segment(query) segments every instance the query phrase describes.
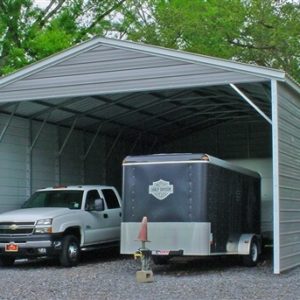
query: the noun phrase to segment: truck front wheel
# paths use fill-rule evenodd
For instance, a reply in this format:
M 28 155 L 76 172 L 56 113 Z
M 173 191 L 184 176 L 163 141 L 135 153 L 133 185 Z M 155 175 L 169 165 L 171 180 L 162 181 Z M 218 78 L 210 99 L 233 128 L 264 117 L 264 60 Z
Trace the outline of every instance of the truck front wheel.
M 250 253 L 247 255 L 243 256 L 243 264 L 248 267 L 252 267 L 257 265 L 259 258 L 259 246 L 258 242 L 256 238 L 253 238 L 251 242 L 250 249 Z
M 60 255 L 60 262 L 62 266 L 66 267 L 70 267 L 78 265 L 80 258 L 80 248 L 78 240 L 74 235 L 67 235 L 63 237 L 62 247 L 62 251 Z
M 0 264 L 1 266 L 5 266 L 6 267 L 11 266 L 13 265 L 15 261 L 15 257 L 11 256 L 1 256 L 0 259 Z

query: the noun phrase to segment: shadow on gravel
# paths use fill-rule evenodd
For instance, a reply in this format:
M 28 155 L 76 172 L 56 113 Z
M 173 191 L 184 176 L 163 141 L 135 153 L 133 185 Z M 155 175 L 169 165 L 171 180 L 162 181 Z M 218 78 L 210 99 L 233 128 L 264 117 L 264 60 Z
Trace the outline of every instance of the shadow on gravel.
M 250 269 L 263 268 L 271 270 L 272 266 L 272 254 L 270 251 L 266 251 L 261 257 L 257 267 L 251 268 L 245 267 L 242 263 L 240 257 L 228 256 L 221 256 L 202 258 L 175 258 L 170 261 L 168 265 L 152 265 L 152 269 L 155 274 L 177 276 L 190 276 L 197 275 L 203 273 L 211 273 L 231 271 L 236 270 L 240 271 L 241 269 L 245 270 Z
M 114 248 L 104 249 L 87 252 L 83 252 L 81 256 L 81 261 L 80 265 L 84 265 L 91 264 L 107 262 L 115 261 L 128 258 L 128 256 L 124 256 L 120 254 L 120 249 L 118 247 Z
M 81 260 L 79 266 L 114 261 L 127 258 L 126 256 L 121 256 L 119 252 L 120 252 L 119 247 L 114 248 L 102 249 L 85 252 L 81 252 Z M 31 269 L 44 267 L 57 268 L 62 268 L 59 263 L 59 259 L 49 258 L 38 258 L 36 259 L 31 259 L 29 260 L 25 259 L 21 260 L 17 260 L 12 268 L 21 269 Z

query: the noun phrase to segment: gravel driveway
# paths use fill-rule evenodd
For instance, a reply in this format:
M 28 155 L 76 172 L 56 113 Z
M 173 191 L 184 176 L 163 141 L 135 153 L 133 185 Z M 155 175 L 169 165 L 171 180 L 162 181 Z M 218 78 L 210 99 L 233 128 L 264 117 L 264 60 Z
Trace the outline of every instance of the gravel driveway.
M 62 268 L 53 261 L 46 260 L 32 261 L 18 261 L 13 268 L 0 268 L 0 299 L 129 299 L 243 299 L 300 299 L 300 267 L 280 275 L 273 275 L 270 258 L 264 259 L 257 268 L 247 268 L 240 265 L 237 260 L 227 258 L 211 260 L 192 260 L 187 262 L 179 261 L 174 262 L 167 266 L 153 266 L 154 278 L 154 283 L 136 283 L 135 273 L 140 267 L 139 263 L 131 258 L 120 257 L 113 251 L 103 251 L 95 255 L 95 253 L 86 254 L 79 266 L 75 268 Z

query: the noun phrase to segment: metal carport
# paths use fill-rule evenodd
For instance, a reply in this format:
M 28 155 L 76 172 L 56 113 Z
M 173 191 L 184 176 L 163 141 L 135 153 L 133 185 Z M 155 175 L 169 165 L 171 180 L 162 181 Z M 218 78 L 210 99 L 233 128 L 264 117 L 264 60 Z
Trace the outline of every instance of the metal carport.
M 0 80 L 0 168 L 0 210 L 4 211 L 16 207 L 37 188 L 56 184 L 95 183 L 104 182 L 121 185 L 121 162 L 125 155 L 159 152 L 205 152 L 226 159 L 245 159 L 270 158 L 272 162 L 273 222 L 274 250 L 274 274 L 300 264 L 300 190 L 299 186 L 300 162 L 298 155 L 300 148 L 300 86 L 284 72 L 215 58 L 124 41 L 101 38 L 95 38 L 23 69 Z

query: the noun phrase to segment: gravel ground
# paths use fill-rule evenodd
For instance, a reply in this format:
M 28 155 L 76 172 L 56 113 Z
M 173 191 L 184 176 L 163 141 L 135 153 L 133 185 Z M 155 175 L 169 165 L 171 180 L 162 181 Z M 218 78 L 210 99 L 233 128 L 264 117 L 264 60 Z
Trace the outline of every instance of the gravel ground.
M 154 283 L 136 283 L 135 272 L 141 268 L 139 262 L 127 257 L 119 257 L 115 251 L 102 251 L 102 252 L 86 254 L 78 267 L 70 268 L 62 268 L 53 261 L 49 260 L 27 261 L 17 261 L 14 267 L 6 268 L 0 266 L 0 299 L 123 299 L 152 299 L 261 299 L 300 299 L 300 267 L 279 275 L 273 275 L 270 257 L 264 258 L 257 268 L 242 267 L 236 259 L 226 257 L 221 259 L 210 260 L 192 260 L 185 262 L 179 260 L 171 263 L 167 266 L 153 266 L 154 278 Z

